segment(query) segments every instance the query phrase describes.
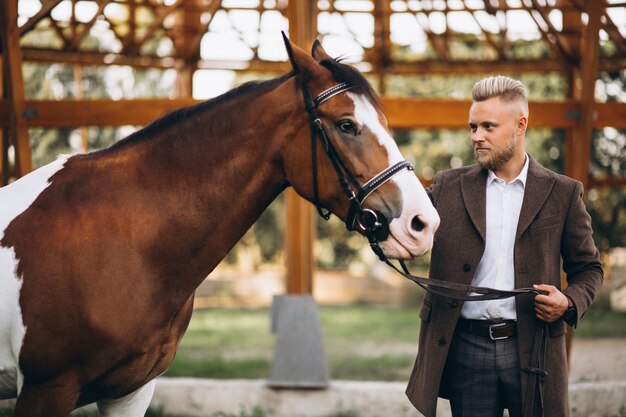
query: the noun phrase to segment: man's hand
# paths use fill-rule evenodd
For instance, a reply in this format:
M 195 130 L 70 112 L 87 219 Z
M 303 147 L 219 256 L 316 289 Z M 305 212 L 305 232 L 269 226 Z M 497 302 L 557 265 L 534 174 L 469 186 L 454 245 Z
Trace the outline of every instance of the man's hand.
M 541 285 L 532 285 L 537 290 L 542 291 L 546 295 L 539 295 L 535 296 L 535 307 L 536 315 L 538 319 L 546 322 L 551 323 L 561 318 L 571 304 L 570 299 L 555 287 L 551 285 L 539 284 Z

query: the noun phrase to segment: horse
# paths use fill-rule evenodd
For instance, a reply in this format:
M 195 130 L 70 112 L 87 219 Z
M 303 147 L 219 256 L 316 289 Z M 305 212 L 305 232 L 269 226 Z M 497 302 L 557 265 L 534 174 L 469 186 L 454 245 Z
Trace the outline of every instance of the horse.
M 331 213 L 348 222 L 347 227 L 367 236 L 385 256 L 406 260 L 430 251 L 439 219 L 425 191 L 394 142 L 377 97 L 365 78 L 353 67 L 329 56 L 316 40 L 310 55 L 283 36 L 292 69 L 276 79 L 246 83 L 214 99 L 176 110 L 105 149 L 61 158 L 0 189 L 0 398 L 16 398 L 14 417 L 62 417 L 84 405 L 96 402 L 101 417 L 140 417 L 147 411 L 157 377 L 168 368 L 191 317 L 195 290 L 267 207 L 288 186 L 313 203 L 326 218 Z

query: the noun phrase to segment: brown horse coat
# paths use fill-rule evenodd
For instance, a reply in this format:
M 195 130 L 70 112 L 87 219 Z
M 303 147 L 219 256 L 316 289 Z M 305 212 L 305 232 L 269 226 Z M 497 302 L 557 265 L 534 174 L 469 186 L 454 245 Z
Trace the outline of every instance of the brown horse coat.
M 319 116 L 332 142 L 355 177 L 364 182 L 403 159 L 392 138 L 370 85 L 358 71 L 329 57 L 316 42 L 312 56 L 286 42 L 294 71 L 274 80 L 246 84 L 218 98 L 174 112 L 103 151 L 61 158 L 0 190 L 0 398 L 17 396 L 15 417 L 63 417 L 78 406 L 97 401 L 101 414 L 108 417 L 138 417 L 143 415 L 151 399 L 155 378 L 167 369 L 190 319 L 195 289 L 217 265 L 266 208 L 289 185 L 307 199 L 312 200 L 312 149 L 309 123 L 300 85 L 304 81 L 315 96 L 340 83 L 348 83 L 352 89 L 334 96 L 319 106 Z M 403 170 L 376 190 L 364 205 L 383 214 L 389 222 L 390 238 L 380 244 L 388 256 L 411 257 L 430 249 L 439 218 L 413 171 Z M 314 142 L 318 163 L 319 203 L 344 219 L 349 202 L 320 143 Z

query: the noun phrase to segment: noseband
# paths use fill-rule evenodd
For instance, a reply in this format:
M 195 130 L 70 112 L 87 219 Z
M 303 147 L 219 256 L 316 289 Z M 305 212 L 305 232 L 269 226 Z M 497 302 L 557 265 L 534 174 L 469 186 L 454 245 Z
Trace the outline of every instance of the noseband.
M 345 82 L 336 85 L 324 91 L 313 99 L 306 82 L 302 81 L 302 88 L 305 107 L 309 116 L 311 129 L 312 172 L 313 182 L 313 202 L 320 216 L 327 221 L 332 213 L 322 207 L 319 198 L 316 141 L 318 136 L 325 152 L 328 156 L 337 174 L 339 182 L 350 204 L 345 223 L 348 230 L 360 230 L 366 235 L 375 253 L 380 256 L 383 252 L 378 245 L 378 241 L 384 241 L 389 235 L 389 221 L 380 211 L 364 208 L 363 204 L 367 197 L 396 174 L 404 169 L 413 170 L 412 166 L 406 161 L 402 161 L 387 168 L 362 185 L 357 180 L 331 142 L 317 111 L 317 107 L 330 98 L 351 89 L 351 85 Z

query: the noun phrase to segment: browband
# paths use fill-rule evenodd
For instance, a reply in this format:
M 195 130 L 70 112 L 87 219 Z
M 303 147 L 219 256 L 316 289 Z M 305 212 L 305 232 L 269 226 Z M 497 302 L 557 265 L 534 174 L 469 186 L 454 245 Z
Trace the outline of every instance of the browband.
M 317 96 L 313 101 L 314 105 L 316 107 L 335 95 L 347 90 L 351 89 L 353 87 L 349 83 L 343 82 L 332 87 L 324 91 Z

